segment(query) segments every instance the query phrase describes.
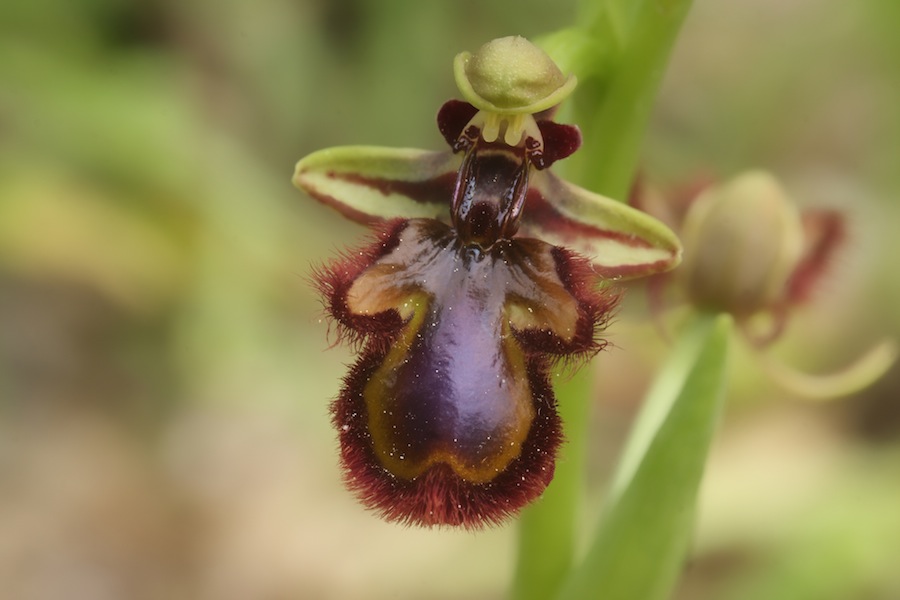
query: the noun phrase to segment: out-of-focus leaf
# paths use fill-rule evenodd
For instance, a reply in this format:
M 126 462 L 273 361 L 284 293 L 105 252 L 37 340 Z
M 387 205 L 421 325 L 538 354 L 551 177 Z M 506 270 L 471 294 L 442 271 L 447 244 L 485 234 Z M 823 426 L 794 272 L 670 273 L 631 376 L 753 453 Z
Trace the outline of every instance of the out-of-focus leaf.
M 842 600 L 853 598 L 886 600 L 900 597 L 900 575 L 895 567 L 900 551 L 900 512 L 896 509 L 900 494 L 900 479 L 884 475 L 900 471 L 900 448 L 895 445 L 889 449 L 858 448 L 851 456 L 843 455 L 836 463 L 831 480 L 821 487 L 814 502 L 801 505 L 786 514 L 775 526 L 763 527 L 762 543 L 756 548 L 756 559 L 719 590 L 715 598 L 731 600 Z
M 30 277 L 76 281 L 98 289 L 119 305 L 135 311 L 151 311 L 179 294 L 186 274 L 181 251 L 171 237 L 122 205 L 127 203 L 75 178 L 66 178 L 49 171 L 42 171 L 16 180 L 0 187 L 0 195 L 5 199 L 0 205 L 0 267 Z
M 709 447 L 717 422 L 723 395 L 728 340 L 731 327 L 730 317 L 705 314 L 698 317 L 688 325 L 650 393 L 630 438 L 614 482 L 607 510 L 585 559 L 568 580 L 561 597 L 566 599 L 601 598 L 608 600 L 654 600 L 668 597 L 683 563 L 692 528 L 695 501 Z

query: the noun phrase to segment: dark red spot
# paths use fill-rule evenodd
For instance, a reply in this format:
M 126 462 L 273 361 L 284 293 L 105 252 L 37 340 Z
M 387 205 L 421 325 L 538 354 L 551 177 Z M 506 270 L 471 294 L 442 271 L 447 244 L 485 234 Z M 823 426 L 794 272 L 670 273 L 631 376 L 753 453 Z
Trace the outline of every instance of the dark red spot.
M 467 102 L 456 100 L 449 100 L 442 105 L 437 115 L 437 121 L 439 130 L 444 138 L 451 147 L 455 149 L 456 142 L 461 135 L 466 125 L 475 115 L 479 110 Z
M 555 162 L 565 158 L 577 151 L 583 141 L 578 126 L 557 123 L 547 120 L 540 120 L 536 121 L 543 139 L 543 151 L 540 159 L 541 165 L 536 164 L 537 168 L 542 169 L 550 167 Z

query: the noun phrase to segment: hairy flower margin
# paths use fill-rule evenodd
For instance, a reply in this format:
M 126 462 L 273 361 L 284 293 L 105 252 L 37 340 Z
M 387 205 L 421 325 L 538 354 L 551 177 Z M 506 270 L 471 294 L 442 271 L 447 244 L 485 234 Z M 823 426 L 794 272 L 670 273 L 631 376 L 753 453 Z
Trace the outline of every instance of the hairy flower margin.
M 681 249 L 677 237 L 659 221 L 621 203 L 584 190 L 555 176 L 548 167 L 579 149 L 579 129 L 552 121 L 554 107 L 572 92 L 577 81 L 564 75 L 545 53 L 520 36 L 489 41 L 474 54 L 463 52 L 454 61 L 454 76 L 465 101 L 451 99 L 438 111 L 438 128 L 451 149 L 443 152 L 358 146 L 331 148 L 313 153 L 298 162 L 293 181 L 300 189 L 351 219 L 375 228 L 375 241 L 317 270 L 314 277 L 328 313 L 360 353 L 331 409 L 339 440 L 346 484 L 364 504 L 388 520 L 424 526 L 444 525 L 474 528 L 501 522 L 538 497 L 551 481 L 562 431 L 548 372 L 557 361 L 590 357 L 605 346 L 600 336 L 618 299 L 606 282 L 661 273 L 679 264 Z

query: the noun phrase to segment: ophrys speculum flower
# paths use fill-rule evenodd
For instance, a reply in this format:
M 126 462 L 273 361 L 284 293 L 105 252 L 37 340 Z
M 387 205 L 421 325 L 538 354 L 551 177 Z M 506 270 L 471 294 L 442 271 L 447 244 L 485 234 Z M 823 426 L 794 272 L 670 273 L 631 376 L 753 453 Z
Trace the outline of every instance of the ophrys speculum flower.
M 476 527 L 501 521 L 538 496 L 552 480 L 555 456 L 563 435 L 548 372 L 558 360 L 589 357 L 605 346 L 600 336 L 618 296 L 603 284 L 605 279 L 648 275 L 673 268 L 681 257 L 678 239 L 663 225 L 640 212 L 559 179 L 546 168 L 572 153 L 581 144 L 578 129 L 551 121 L 552 108 L 574 89 L 574 77 L 565 77 L 544 53 L 522 38 L 502 38 L 456 58 L 455 73 L 466 102 L 451 99 L 438 114 L 438 127 L 452 149 L 447 153 L 368 147 L 333 148 L 312 154 L 298 163 L 293 181 L 300 188 L 354 220 L 377 226 L 377 241 L 318 270 L 316 279 L 328 312 L 361 351 L 332 407 L 347 484 L 365 504 L 391 520 L 414 524 Z

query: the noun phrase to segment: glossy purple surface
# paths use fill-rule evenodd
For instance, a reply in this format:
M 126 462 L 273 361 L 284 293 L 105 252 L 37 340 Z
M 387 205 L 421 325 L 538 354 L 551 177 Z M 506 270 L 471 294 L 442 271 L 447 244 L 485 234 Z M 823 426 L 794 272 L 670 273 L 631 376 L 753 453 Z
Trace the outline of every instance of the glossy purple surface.
M 495 244 L 489 252 L 463 243 L 445 231 L 434 243 L 435 233 L 446 226 L 413 221 L 396 250 L 381 259 L 375 269 L 359 277 L 350 292 L 350 306 L 366 309 L 374 296 L 387 295 L 385 287 L 404 289 L 401 295 L 390 294 L 396 303 L 416 305 L 403 332 L 364 389 L 373 440 L 379 459 L 392 473 L 411 479 L 433 464 L 444 462 L 469 481 L 489 481 L 519 454 L 535 413 L 522 350 L 517 345 L 510 326 L 508 296 L 512 290 L 520 302 L 552 304 L 556 298 L 532 283 L 517 262 L 522 249 L 514 241 Z M 532 263 L 548 263 L 550 246 L 544 245 Z M 562 289 L 552 272 L 545 273 L 553 288 Z
M 561 435 L 547 369 L 554 358 L 595 352 L 602 345 L 594 337 L 614 303 L 614 297 L 595 291 L 590 263 L 572 253 L 533 239 L 500 240 L 487 249 L 464 243 L 453 228 L 437 221 L 420 219 L 390 223 L 378 235 L 378 241 L 319 272 L 318 279 L 332 315 L 362 346 L 362 352 L 333 407 L 349 486 L 367 503 L 391 519 L 423 524 L 458 524 L 473 526 L 502 519 L 538 495 L 552 478 L 553 463 Z

